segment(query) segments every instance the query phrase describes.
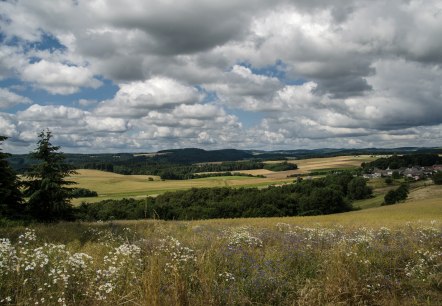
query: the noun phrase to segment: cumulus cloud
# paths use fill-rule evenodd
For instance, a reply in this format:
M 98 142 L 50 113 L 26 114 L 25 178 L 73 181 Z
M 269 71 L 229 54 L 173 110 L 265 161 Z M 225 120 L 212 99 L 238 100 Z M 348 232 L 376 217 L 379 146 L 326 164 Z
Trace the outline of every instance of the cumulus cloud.
M 105 101 L 100 103 L 95 111 L 99 115 L 120 116 L 132 118 L 142 117 L 152 110 L 171 107 L 175 105 L 198 102 L 201 98 L 201 96 L 196 88 L 181 83 L 169 78 L 159 77 L 155 77 L 148 80 L 128 83 L 120 85 L 120 89 L 112 100 Z
M 215 92 L 220 100 L 228 106 L 249 110 L 262 110 L 275 108 L 275 106 L 269 103 L 277 90 L 284 86 L 277 78 L 254 74 L 249 68 L 235 64 L 230 71 L 223 73 L 221 77 L 215 82 L 206 84 L 204 86 L 207 90 Z
M 50 62 L 44 60 L 26 66 L 21 73 L 23 80 L 30 82 L 37 87 L 42 88 L 51 93 L 56 94 L 61 94 L 63 95 L 75 93 L 82 87 L 86 87 L 97 88 L 102 84 L 99 80 L 93 77 L 93 73 L 88 69 L 84 67 L 72 66 L 66 64 Z
M 17 76 L 17 71 L 21 67 L 27 63 L 27 60 L 23 53 L 22 48 L 14 46 L 10 46 L 2 45 L 0 49 L 0 80 L 9 78 Z
M 16 119 L 14 115 L 4 113 L 0 113 L 0 130 L 2 131 L 2 135 L 4 136 L 11 137 L 17 136 L 17 123 Z
M 219 107 L 214 105 L 206 104 L 199 104 L 189 105 L 181 104 L 175 108 L 172 112 L 173 115 L 178 118 L 186 118 L 207 119 L 211 119 L 215 118 L 219 116 L 225 116 L 225 111 Z
M 15 139 L 31 143 L 35 141 L 37 132 L 42 130 L 48 128 L 58 135 L 59 139 L 72 140 L 64 144 L 71 146 L 75 146 L 78 144 L 84 143 L 84 139 L 89 139 L 92 137 L 101 137 L 108 134 L 112 138 L 114 134 L 120 134 L 128 131 L 131 127 L 129 121 L 119 118 L 114 118 L 102 116 L 96 116 L 89 112 L 77 108 L 54 105 L 41 105 L 35 104 L 24 110 L 19 112 L 15 115 L 11 115 L 16 123 L 15 127 L 17 131 Z
M 16 105 L 23 104 L 29 104 L 33 102 L 29 99 L 29 98 L 21 96 L 7 89 L 1 88 L 0 89 L 0 109 L 3 109 L 11 107 Z

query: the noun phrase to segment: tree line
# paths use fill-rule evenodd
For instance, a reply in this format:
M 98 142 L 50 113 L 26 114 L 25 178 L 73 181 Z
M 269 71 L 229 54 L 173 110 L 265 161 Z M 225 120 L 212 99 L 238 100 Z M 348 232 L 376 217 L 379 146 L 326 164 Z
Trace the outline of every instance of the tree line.
M 327 214 L 337 213 L 352 210 L 351 202 L 354 200 L 367 198 L 372 196 L 372 189 L 366 185 L 366 180 L 361 177 L 355 177 L 347 172 L 314 180 L 304 180 L 297 183 L 260 189 L 254 188 L 195 188 L 183 191 L 169 192 L 154 198 L 149 198 L 142 200 L 129 199 L 117 200 L 108 200 L 97 203 L 83 204 L 76 210 L 76 218 L 83 220 L 99 220 L 157 218 L 165 220 L 186 220 L 220 218 L 297 216 Z
M 109 162 L 96 162 L 83 164 L 79 167 L 86 169 L 94 169 L 128 175 L 135 174 L 160 176 L 161 179 L 168 180 L 184 180 L 205 177 L 221 176 L 217 173 L 226 173 L 227 176 L 232 175 L 227 172 L 232 172 L 245 170 L 264 169 L 272 171 L 284 171 L 297 169 L 297 165 L 292 163 L 283 162 L 277 163 L 265 163 L 261 161 L 254 160 L 216 163 L 208 164 L 193 164 L 189 165 L 160 163 L 153 163 L 147 159 L 142 162 L 134 162 L 130 159 L 125 161 L 117 161 L 113 164 Z

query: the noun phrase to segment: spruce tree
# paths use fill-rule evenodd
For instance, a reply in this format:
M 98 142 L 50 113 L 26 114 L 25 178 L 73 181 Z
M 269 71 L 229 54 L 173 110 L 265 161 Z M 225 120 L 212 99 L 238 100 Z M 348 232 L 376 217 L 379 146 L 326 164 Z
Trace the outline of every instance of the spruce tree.
M 37 148 L 30 154 L 32 158 L 38 161 L 27 174 L 26 184 L 27 188 L 26 193 L 29 197 L 28 205 L 31 216 L 40 221 L 49 222 L 70 219 L 72 207 L 70 201 L 72 197 L 71 188 L 66 187 L 75 183 L 64 179 L 75 172 L 65 161 L 64 153 L 58 152 L 61 147 L 52 145 L 50 141 L 52 134 L 49 130 L 41 132 L 38 137 Z
M 23 201 L 22 194 L 20 190 L 20 182 L 17 177 L 16 174 L 10 166 L 6 158 L 10 156 L 9 154 L 3 153 L 0 148 L 0 217 L 13 218 L 17 218 L 21 216 L 23 212 Z M 8 138 L 8 137 L 0 135 L 0 144 Z

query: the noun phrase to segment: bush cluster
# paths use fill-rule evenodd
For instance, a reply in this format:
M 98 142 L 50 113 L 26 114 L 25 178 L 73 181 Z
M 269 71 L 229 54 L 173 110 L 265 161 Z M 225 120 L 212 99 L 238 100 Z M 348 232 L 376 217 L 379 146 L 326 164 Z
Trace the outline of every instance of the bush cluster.
M 436 172 L 432 177 L 432 181 L 433 179 L 434 184 L 438 185 L 442 185 L 442 171 L 440 171 Z
M 71 196 L 74 198 L 91 197 L 97 197 L 98 195 L 96 191 L 94 191 L 84 188 L 72 188 L 71 192 Z
M 297 165 L 292 163 L 289 163 L 285 161 L 286 162 L 271 164 L 265 164 L 263 168 L 267 170 L 274 171 L 283 171 L 294 170 L 298 169 Z
M 384 199 L 384 203 L 385 205 L 389 205 L 397 203 L 405 200 L 408 196 L 409 191 L 409 187 L 408 184 L 401 184 L 398 188 L 394 190 L 390 190 L 385 196 Z

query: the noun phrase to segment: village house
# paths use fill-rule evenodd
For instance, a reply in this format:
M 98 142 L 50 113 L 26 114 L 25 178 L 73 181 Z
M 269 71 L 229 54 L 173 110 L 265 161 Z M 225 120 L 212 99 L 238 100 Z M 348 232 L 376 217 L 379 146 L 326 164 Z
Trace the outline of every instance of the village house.
M 432 168 L 433 172 L 442 171 L 442 165 L 433 165 Z
M 417 180 L 421 179 L 425 177 L 423 169 L 419 167 L 412 167 L 407 169 L 406 169 L 403 174 L 405 177 Z

